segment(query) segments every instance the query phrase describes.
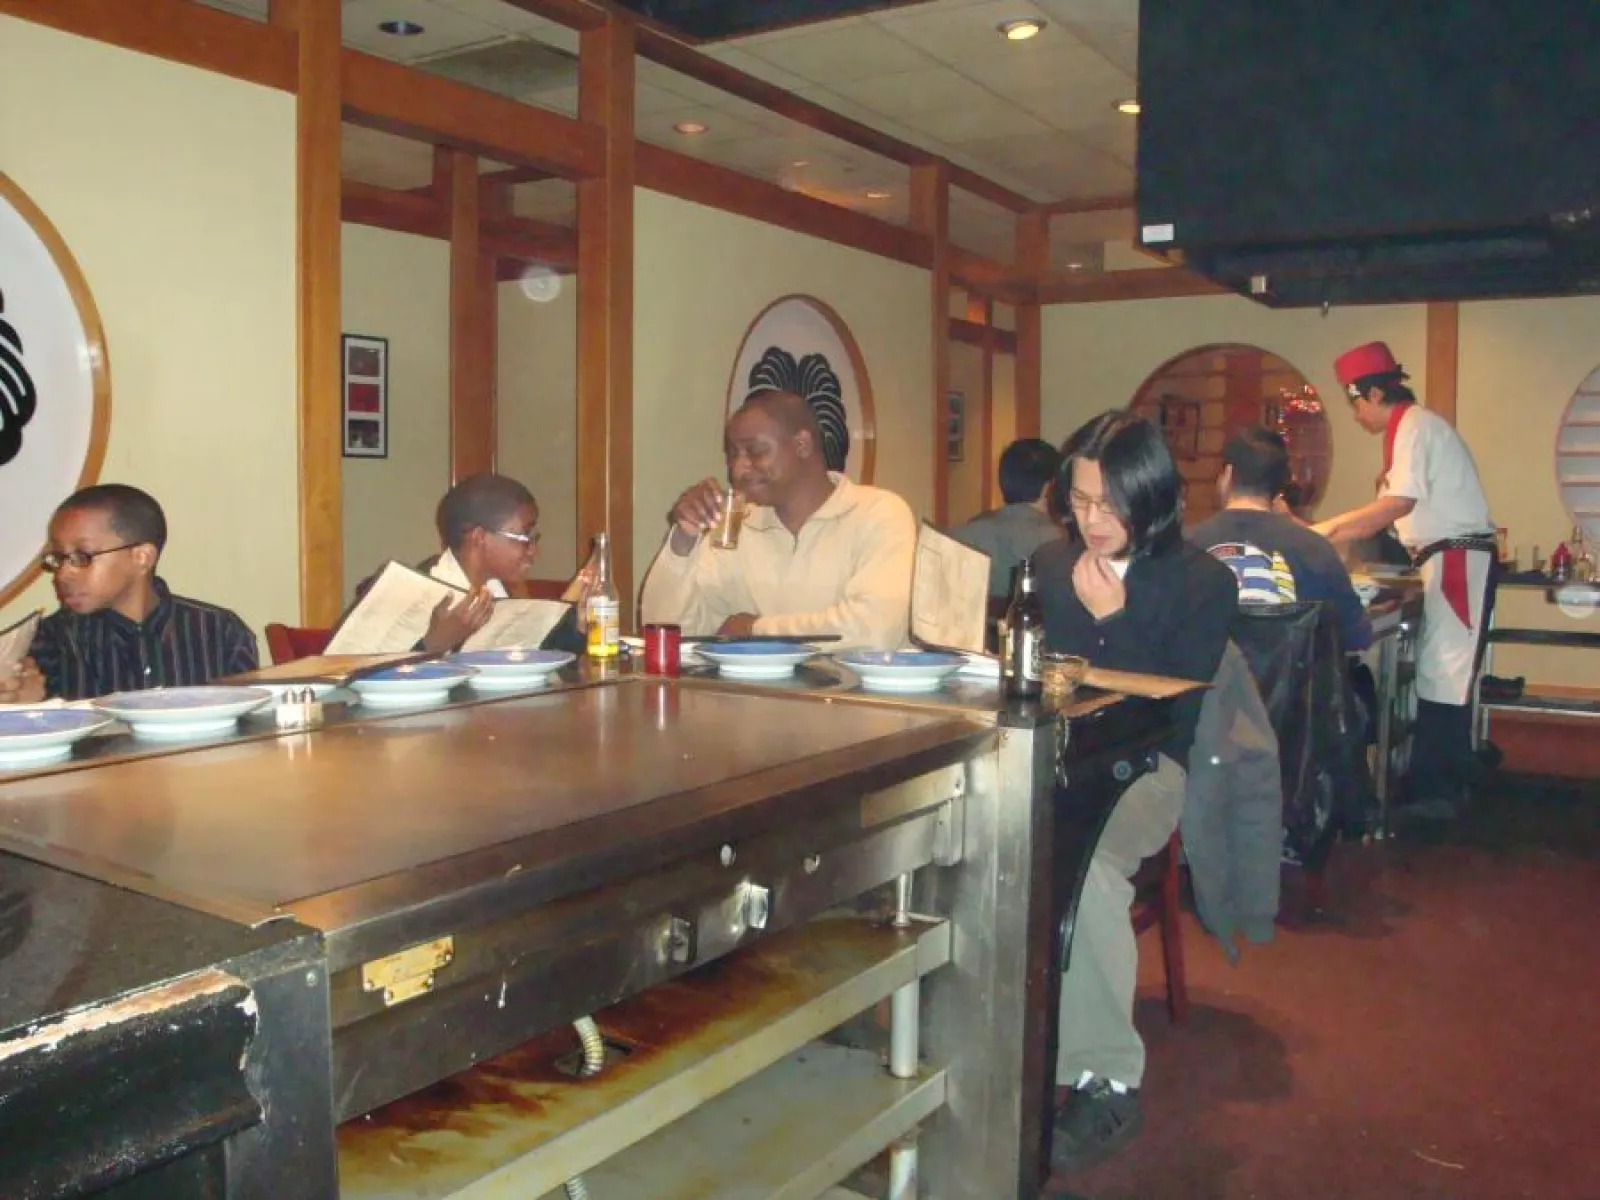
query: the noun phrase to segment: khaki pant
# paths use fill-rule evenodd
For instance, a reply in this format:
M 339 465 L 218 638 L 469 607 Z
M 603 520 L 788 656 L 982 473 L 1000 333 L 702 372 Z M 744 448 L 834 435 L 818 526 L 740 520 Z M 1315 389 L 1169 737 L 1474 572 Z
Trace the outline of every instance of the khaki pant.
M 1161 850 L 1176 829 L 1185 799 L 1185 772 L 1175 761 L 1161 754 L 1155 770 L 1133 783 L 1117 804 L 1096 847 L 1076 917 L 1068 969 L 1063 978 L 1059 1023 L 1058 1084 L 1073 1086 L 1085 1071 L 1136 1088 L 1141 1084 L 1145 1060 L 1144 1044 L 1133 1026 L 1132 1011 L 1137 979 L 1137 948 L 1130 917 L 1135 891 L 1130 881 L 1143 859 Z

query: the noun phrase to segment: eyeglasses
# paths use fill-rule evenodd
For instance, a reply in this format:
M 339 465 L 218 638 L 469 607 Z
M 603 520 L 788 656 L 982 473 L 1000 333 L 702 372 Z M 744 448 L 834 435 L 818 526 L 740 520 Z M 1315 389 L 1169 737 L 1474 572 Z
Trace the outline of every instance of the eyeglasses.
M 1074 489 L 1069 494 L 1069 502 L 1074 511 L 1079 512 L 1087 516 L 1096 511 L 1112 517 L 1118 517 L 1110 497 L 1094 497 Z
M 491 531 L 495 536 L 499 536 L 515 542 L 521 543 L 532 548 L 537 548 L 542 538 L 542 532 L 536 529 L 526 534 L 520 532 L 507 530 L 495 530 Z
M 65 567 L 81 570 L 90 566 L 95 559 L 103 555 L 133 548 L 143 543 L 131 543 L 92 551 L 76 550 L 64 553 L 50 552 L 41 556 L 40 565 L 46 572 L 55 573 Z

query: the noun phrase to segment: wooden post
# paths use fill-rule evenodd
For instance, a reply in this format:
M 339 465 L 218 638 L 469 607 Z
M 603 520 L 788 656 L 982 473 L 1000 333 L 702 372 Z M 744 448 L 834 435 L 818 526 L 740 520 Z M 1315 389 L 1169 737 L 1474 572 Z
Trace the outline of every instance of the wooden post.
M 994 305 L 992 300 L 972 298 L 969 302 L 969 316 L 975 305 L 981 306 L 980 316 L 986 328 L 982 349 L 982 409 L 981 448 L 983 468 L 982 493 L 984 510 L 998 507 L 1001 500 L 998 481 L 995 439 L 994 366 L 996 347 Z
M 1037 298 L 1018 305 L 1016 310 L 1015 417 L 1015 437 L 1019 438 L 1040 437 L 1041 421 L 1042 351 L 1041 309 Z M 1017 261 L 1037 280 L 1048 271 L 1050 248 L 1049 213 L 1043 209 L 1022 215 L 1017 223 Z
M 631 624 L 636 599 L 633 573 L 632 348 L 633 298 L 634 83 L 635 26 L 631 19 L 612 12 L 603 26 L 581 32 L 579 117 L 605 129 L 603 173 L 578 183 L 578 216 L 577 509 L 579 557 L 594 532 L 609 531 L 614 576 L 622 599 L 622 622 Z
M 1426 376 L 1425 405 L 1454 425 L 1456 421 L 1459 361 L 1459 305 L 1455 302 L 1429 302 L 1426 308 Z
M 461 150 L 436 149 L 435 184 L 443 183 L 447 189 L 450 239 L 450 457 L 452 482 L 493 468 L 495 459 L 494 366 L 487 333 L 493 315 L 483 291 L 480 196 L 477 159 Z
M 297 26 L 297 281 L 300 592 L 301 622 L 311 626 L 331 626 L 340 612 L 343 589 L 342 531 L 341 278 L 341 8 L 339 0 L 303 0 L 292 7 Z
M 942 526 L 948 521 L 948 486 L 949 468 L 947 446 L 948 395 L 950 390 L 949 316 L 951 281 L 948 228 L 949 222 L 949 167 L 944 161 L 915 166 L 911 170 L 910 227 L 927 238 L 930 249 L 930 291 L 933 376 L 932 383 L 933 523 Z

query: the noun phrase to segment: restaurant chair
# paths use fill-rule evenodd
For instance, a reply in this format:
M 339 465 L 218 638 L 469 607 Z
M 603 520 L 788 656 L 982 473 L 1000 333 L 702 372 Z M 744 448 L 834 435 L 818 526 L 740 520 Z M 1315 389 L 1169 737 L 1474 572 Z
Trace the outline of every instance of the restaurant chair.
M 1166 986 L 1167 1005 L 1173 1023 L 1182 1023 L 1187 1016 L 1188 1003 L 1181 928 L 1181 884 L 1183 853 L 1181 835 L 1175 831 L 1164 848 L 1144 861 L 1133 879 L 1136 895 L 1132 912 L 1133 928 L 1136 936 L 1155 926 L 1159 926 Z
M 278 623 L 267 624 L 265 629 L 270 657 L 274 665 L 322 654 L 331 639 L 333 630 L 327 628 L 293 627 Z

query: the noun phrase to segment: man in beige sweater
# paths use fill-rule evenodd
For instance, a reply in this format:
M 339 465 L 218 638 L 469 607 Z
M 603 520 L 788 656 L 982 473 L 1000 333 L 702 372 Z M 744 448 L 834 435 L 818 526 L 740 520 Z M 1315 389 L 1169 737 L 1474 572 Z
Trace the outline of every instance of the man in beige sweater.
M 809 636 L 836 633 L 839 649 L 897 649 L 906 642 L 917 528 L 908 504 L 892 492 L 856 483 L 827 469 L 819 429 L 806 401 L 786 391 L 754 391 L 727 422 L 724 440 L 729 480 L 749 504 L 736 549 L 716 549 L 704 534 L 718 522 L 723 486 L 709 477 L 689 487 L 672 507 L 670 533 L 647 574 L 641 602 L 643 621 L 681 624 L 686 634 Z

